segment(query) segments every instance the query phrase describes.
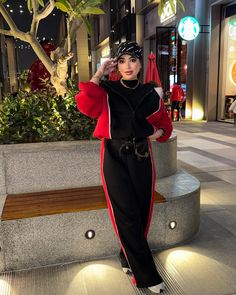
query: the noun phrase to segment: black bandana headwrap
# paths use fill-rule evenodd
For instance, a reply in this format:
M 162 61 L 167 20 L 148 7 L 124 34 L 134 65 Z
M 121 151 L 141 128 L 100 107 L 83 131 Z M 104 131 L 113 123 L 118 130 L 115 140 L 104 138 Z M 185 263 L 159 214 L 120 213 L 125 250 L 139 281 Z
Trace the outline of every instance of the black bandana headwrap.
M 134 41 L 126 41 L 121 43 L 120 43 L 114 56 L 117 59 L 119 59 L 122 55 L 127 54 L 132 56 L 133 57 L 140 59 L 142 58 L 143 49 Z

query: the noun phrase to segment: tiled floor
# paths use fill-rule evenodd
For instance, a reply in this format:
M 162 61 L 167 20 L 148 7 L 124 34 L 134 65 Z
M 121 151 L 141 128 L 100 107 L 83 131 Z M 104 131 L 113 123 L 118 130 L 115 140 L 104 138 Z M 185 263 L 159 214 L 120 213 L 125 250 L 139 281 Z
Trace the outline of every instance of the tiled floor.
M 187 244 L 155 253 L 154 257 L 158 269 L 165 279 L 167 288 L 163 295 L 236 295 L 236 128 L 232 124 L 213 122 L 208 123 L 202 122 L 182 122 L 175 122 L 175 130 L 178 136 L 178 166 L 198 178 L 201 182 L 201 224 L 200 231 L 193 241 Z M 0 295 L 98 295 L 117 295 L 152 294 L 145 290 L 139 290 L 132 286 L 129 276 L 122 274 L 117 257 L 112 257 L 103 260 L 85 263 L 81 264 L 77 263 L 14 273 L 5 274 L 0 277 Z
M 186 245 L 167 250 L 157 254 L 166 265 L 172 264 L 179 277 L 184 281 L 180 285 L 186 294 L 190 295 L 227 295 L 236 293 L 236 226 L 236 157 L 236 127 L 228 124 L 214 122 L 210 123 L 176 122 L 174 127 L 178 137 L 178 163 L 180 168 L 190 173 L 199 179 L 201 183 L 201 224 L 200 231 L 193 241 Z

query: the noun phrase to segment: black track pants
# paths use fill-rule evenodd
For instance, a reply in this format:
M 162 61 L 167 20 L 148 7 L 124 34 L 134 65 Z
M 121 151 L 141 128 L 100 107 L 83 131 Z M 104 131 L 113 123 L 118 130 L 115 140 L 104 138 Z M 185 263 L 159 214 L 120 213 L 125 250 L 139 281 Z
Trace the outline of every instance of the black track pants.
M 177 121 L 179 121 L 180 117 L 180 101 L 173 101 L 171 105 L 171 111 L 172 121 L 174 121 L 175 115 L 174 116 L 174 111 L 177 110 Z
M 152 255 L 147 242 L 147 236 L 150 223 L 153 205 L 153 193 L 155 176 L 155 172 L 151 157 L 145 158 L 138 160 L 136 154 L 123 154 L 119 152 L 121 143 L 116 140 L 103 140 L 101 154 L 101 171 L 104 189 L 106 194 L 110 216 L 117 236 L 124 254 L 133 273 L 133 283 L 138 287 L 146 287 L 153 286 L 162 282 L 162 279 L 158 273 L 155 266 Z

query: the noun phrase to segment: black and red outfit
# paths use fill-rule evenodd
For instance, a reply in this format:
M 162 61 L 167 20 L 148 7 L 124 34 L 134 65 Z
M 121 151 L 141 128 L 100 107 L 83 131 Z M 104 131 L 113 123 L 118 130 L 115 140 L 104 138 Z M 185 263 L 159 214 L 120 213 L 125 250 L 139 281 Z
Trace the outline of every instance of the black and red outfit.
M 163 100 L 159 97 L 151 84 L 141 84 L 135 89 L 124 88 L 119 81 L 104 81 L 99 86 L 93 82 L 79 83 L 80 92 L 76 97 L 78 108 L 83 113 L 98 120 L 94 133 L 95 137 L 102 139 L 101 152 L 101 169 L 102 181 L 108 205 L 111 220 L 122 250 L 120 254 L 123 267 L 126 263 L 131 269 L 133 274 L 133 283 L 138 287 L 142 288 L 157 285 L 163 281 L 156 269 L 147 241 L 147 237 L 150 224 L 153 206 L 155 175 L 155 170 L 152 158 L 151 147 L 149 136 L 153 134 L 160 128 L 164 130 L 164 135 L 157 141 L 165 141 L 170 137 L 172 130 L 172 125 L 165 109 Z M 132 84 L 137 84 L 137 80 L 125 81 L 126 85 L 132 87 Z
M 176 84 L 174 84 L 172 88 L 172 91 L 170 96 L 171 108 L 171 113 L 172 121 L 174 121 L 175 114 L 174 116 L 175 109 L 177 112 L 177 119 L 175 120 L 179 121 L 180 119 L 180 112 L 181 102 L 183 102 L 184 94 L 184 92 L 180 85 Z

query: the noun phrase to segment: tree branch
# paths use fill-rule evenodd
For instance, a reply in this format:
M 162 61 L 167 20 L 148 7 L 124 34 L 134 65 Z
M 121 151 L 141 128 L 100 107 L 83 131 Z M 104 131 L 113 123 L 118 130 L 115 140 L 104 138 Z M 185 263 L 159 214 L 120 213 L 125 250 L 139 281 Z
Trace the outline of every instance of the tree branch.
M 53 70 L 54 66 L 53 62 L 52 61 L 48 56 L 44 50 L 39 43 L 39 42 L 36 37 L 37 36 L 33 36 L 29 33 L 27 36 L 27 42 L 30 43 L 31 46 L 35 53 L 42 62 L 50 74 L 52 75 Z
M 31 25 L 31 31 L 30 29 L 31 34 L 36 35 L 37 35 L 38 26 L 40 21 L 41 20 L 51 14 L 51 13 L 55 7 L 55 3 L 54 0 L 49 0 L 49 1 L 41 11 L 38 11 L 38 2 L 37 0 L 33 0 L 32 2 L 33 10 L 33 17 Z
M 10 30 L 8 30 L 0 29 L 0 34 L 1 34 L 9 36 L 13 36 L 13 35 Z
M 5 20 L 9 26 L 12 32 L 15 33 L 19 32 L 19 30 L 11 17 L 8 12 L 5 8 L 3 4 L 0 4 L 0 12 Z
M 71 22 L 69 16 L 66 20 L 67 26 L 67 52 L 69 53 L 71 50 L 71 31 L 70 33 L 71 26 Z
M 32 8 L 34 15 L 37 15 L 39 6 L 39 4 L 37 0 L 32 0 Z
M 55 7 L 55 1 L 53 0 L 49 0 L 49 1 L 40 12 L 39 12 L 37 17 L 39 21 L 42 19 L 46 18 L 47 16 L 51 14 L 51 13 Z

